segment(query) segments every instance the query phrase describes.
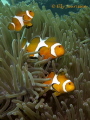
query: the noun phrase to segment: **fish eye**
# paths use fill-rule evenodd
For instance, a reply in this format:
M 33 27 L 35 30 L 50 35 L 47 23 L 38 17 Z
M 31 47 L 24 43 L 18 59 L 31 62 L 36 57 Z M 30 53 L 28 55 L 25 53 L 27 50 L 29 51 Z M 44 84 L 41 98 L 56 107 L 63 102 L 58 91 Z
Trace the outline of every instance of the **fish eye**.
M 57 46 L 60 48 L 61 46 L 62 45 Z
M 31 10 L 30 12 L 32 12 Z
M 71 83 L 67 83 L 70 85 L 71 85 Z

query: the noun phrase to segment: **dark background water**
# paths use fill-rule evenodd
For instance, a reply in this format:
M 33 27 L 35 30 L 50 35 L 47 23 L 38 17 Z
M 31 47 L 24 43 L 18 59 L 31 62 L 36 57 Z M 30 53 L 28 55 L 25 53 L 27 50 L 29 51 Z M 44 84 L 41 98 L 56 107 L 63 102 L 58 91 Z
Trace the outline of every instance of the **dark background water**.
M 77 6 L 79 6 L 83 5 L 81 6 L 86 6 L 84 5 L 89 6 L 90 5 L 90 1 L 88 0 L 34 0 L 35 1 L 35 3 L 36 1 L 41 9 L 43 5 L 44 7 L 45 5 L 46 9 L 51 9 L 51 10 L 55 15 L 55 12 L 59 14 L 60 15 L 65 15 L 63 14 L 69 15 L 69 12 L 73 11 L 71 12 L 77 12 L 82 8 L 77 8 Z M 20 0 L 14 0 L 17 5 L 18 3 L 24 1 L 25 2 L 26 1 L 27 4 L 30 4 L 32 2 L 34 1 L 33 0 Z M 67 6 L 76 6 L 75 8 L 67 8 Z M 66 8 L 61 8 L 60 6 L 64 6 Z M 9 1 L 10 3 L 10 0 L 6 0 Z
M 45 5 L 46 9 L 51 9 L 51 10 L 54 14 L 56 12 L 60 15 L 67 14 L 71 11 L 76 12 L 79 10 L 75 8 L 62 8 L 62 6 L 69 5 L 73 5 L 71 4 L 73 3 L 68 0 L 47 0 L 47 2 L 44 0 L 42 3 L 42 4 L 37 0 L 35 1 L 38 2 L 41 9 L 42 5 Z M 45 1 L 45 2 L 44 3 L 44 1 Z

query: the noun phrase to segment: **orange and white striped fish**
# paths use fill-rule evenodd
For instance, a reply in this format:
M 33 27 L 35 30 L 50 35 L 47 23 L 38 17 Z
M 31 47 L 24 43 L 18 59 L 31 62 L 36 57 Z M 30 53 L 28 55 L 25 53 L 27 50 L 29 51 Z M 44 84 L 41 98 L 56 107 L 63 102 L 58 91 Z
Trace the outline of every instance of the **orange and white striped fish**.
M 51 78 L 52 79 L 43 83 L 44 84 L 52 85 L 50 89 L 56 92 L 53 93 L 55 94 L 53 95 L 58 96 L 64 93 L 67 93 L 73 91 L 75 88 L 75 86 L 73 82 L 66 77 L 64 72 L 62 72 L 59 74 L 58 75 L 53 72 L 51 72 L 47 77 L 47 78 Z
M 36 57 L 38 57 L 38 55 L 43 56 L 43 60 L 44 59 L 52 58 L 53 59 L 61 56 L 64 55 L 65 51 L 64 47 L 59 43 L 56 42 L 56 38 L 54 37 L 46 37 L 45 39 L 41 39 L 41 37 L 34 37 L 36 38 L 32 39 L 30 43 L 25 41 L 27 40 L 25 38 L 22 45 L 22 48 L 24 48 L 26 44 L 26 51 L 28 52 L 32 52 L 39 51 L 39 55 L 38 53 L 36 54 L 31 55 L 31 56 Z
M 13 22 L 9 23 L 8 28 L 10 30 L 20 31 L 21 30 L 23 26 L 29 27 L 33 25 L 32 24 L 31 21 L 34 16 L 34 12 L 27 10 L 25 11 L 21 11 L 16 14 L 12 19 L 12 21 Z

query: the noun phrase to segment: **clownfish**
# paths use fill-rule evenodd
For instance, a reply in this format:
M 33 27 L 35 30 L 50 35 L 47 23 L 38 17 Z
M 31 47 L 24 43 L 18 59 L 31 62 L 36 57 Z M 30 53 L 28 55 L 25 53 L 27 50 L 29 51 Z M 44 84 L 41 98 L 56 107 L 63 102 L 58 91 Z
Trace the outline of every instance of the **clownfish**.
M 58 96 L 64 93 L 67 93 L 73 91 L 75 88 L 75 86 L 73 82 L 66 77 L 64 72 L 62 72 L 59 74 L 58 75 L 53 72 L 51 72 L 47 77 L 47 78 L 51 78 L 51 80 L 47 81 L 46 81 L 42 84 L 46 84 L 51 85 L 50 90 L 56 91 L 53 93 L 55 96 Z
M 45 39 L 41 39 L 41 37 L 34 37 L 36 38 L 32 39 L 30 43 L 26 41 L 26 38 L 23 42 L 22 47 L 24 49 L 26 45 L 26 51 L 29 52 L 34 52 L 39 51 L 39 55 L 38 53 L 36 54 L 31 55 L 31 56 L 36 57 L 40 56 L 38 55 L 43 56 L 43 59 L 48 59 L 49 58 L 53 59 L 61 56 L 64 55 L 65 51 L 64 47 L 59 43 L 56 42 L 56 38 L 54 37 L 46 37 Z
M 31 26 L 32 26 L 32 25 L 31 21 L 34 16 L 34 12 L 27 10 L 25 11 L 21 11 L 16 14 L 12 19 L 12 21 L 13 22 L 9 23 L 8 28 L 10 30 L 20 31 L 24 25 L 25 26 L 27 27 L 27 28 Z

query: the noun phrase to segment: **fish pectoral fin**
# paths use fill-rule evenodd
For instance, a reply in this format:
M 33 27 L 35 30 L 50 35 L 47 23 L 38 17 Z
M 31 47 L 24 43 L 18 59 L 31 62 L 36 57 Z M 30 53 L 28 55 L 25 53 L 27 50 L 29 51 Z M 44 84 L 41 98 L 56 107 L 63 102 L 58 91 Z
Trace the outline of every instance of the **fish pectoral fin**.
M 26 28 L 28 29 L 34 25 L 32 23 L 28 23 L 27 25 L 26 23 Z
M 26 24 L 27 27 L 31 27 L 33 24 L 29 22 Z
M 23 15 L 23 19 L 25 23 L 26 22 L 29 21 L 27 15 Z
M 60 85 L 59 85 L 55 83 L 54 84 L 53 82 L 52 87 L 55 91 L 59 93 L 60 91 Z
M 43 56 L 47 55 L 48 57 L 49 52 L 49 48 L 44 46 L 40 48 L 39 51 L 40 56 L 45 55 Z
M 47 40 L 47 42 L 56 42 L 56 37 L 49 37 Z
M 55 92 L 53 93 L 55 96 L 59 96 L 61 94 L 59 92 Z

